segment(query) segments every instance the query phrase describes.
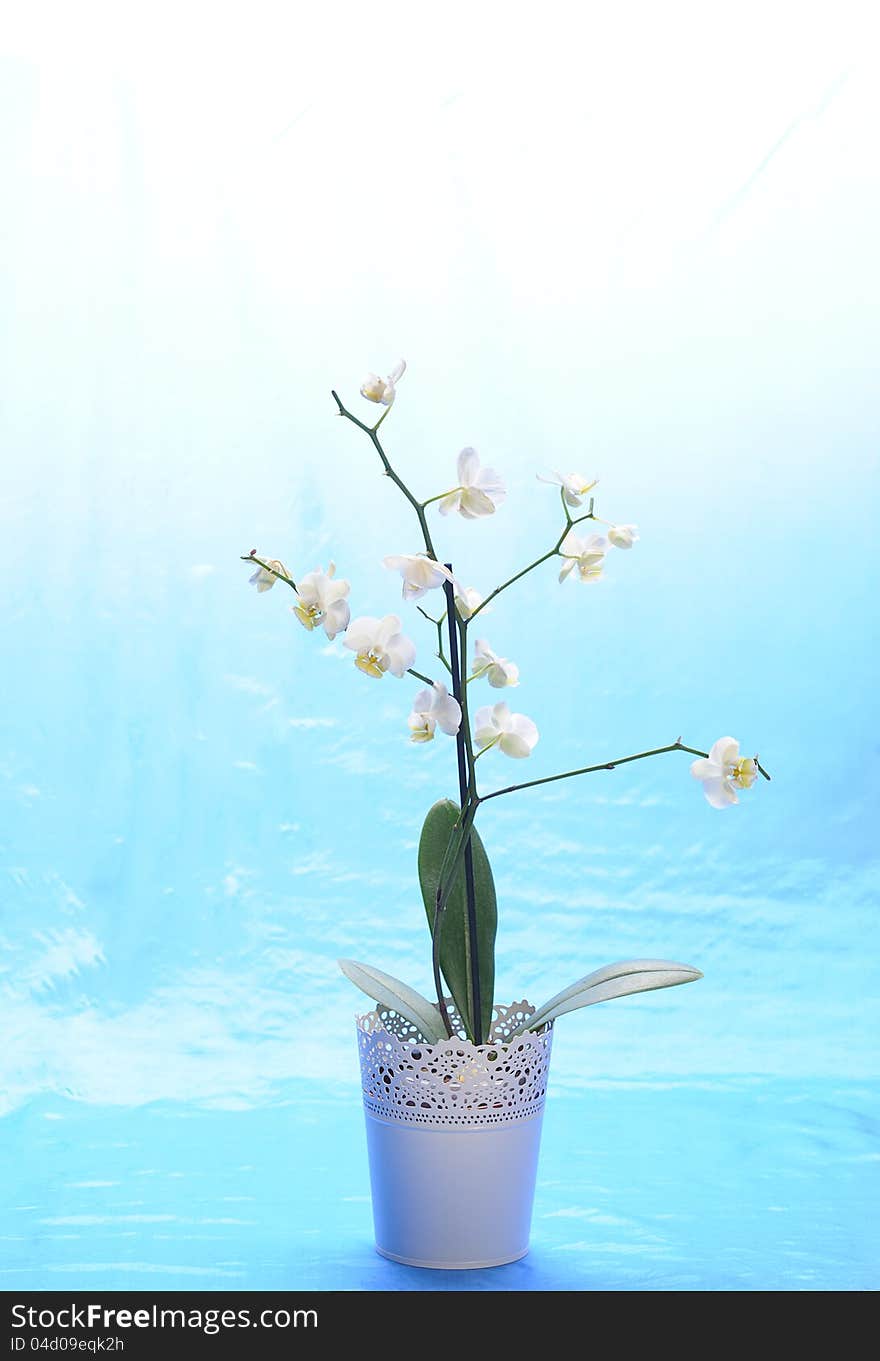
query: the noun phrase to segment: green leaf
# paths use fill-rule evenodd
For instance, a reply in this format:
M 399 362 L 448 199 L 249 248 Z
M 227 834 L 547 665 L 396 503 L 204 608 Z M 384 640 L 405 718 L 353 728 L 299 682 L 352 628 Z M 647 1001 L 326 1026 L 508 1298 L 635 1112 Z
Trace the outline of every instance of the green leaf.
M 337 962 L 344 974 L 369 997 L 384 1006 L 390 1007 L 418 1027 L 425 1040 L 436 1042 L 446 1038 L 446 1031 L 438 1007 L 405 983 L 370 966 L 344 959 Z
M 475 1031 L 470 964 L 470 951 L 465 884 L 464 857 L 460 858 L 456 880 L 441 921 L 440 960 L 441 968 L 469 1037 L 473 1040 Z M 483 1041 L 487 1038 L 491 1022 L 494 987 L 494 946 L 497 923 L 497 902 L 491 868 L 482 842 L 475 830 L 470 833 L 473 859 L 482 1031 Z M 418 855 L 419 878 L 430 931 L 433 932 L 437 891 L 444 859 L 461 817 L 460 807 L 450 800 L 440 800 L 428 812 L 422 831 Z
M 684 984 L 702 978 L 702 973 L 693 967 L 662 960 L 629 960 L 606 966 L 577 981 L 549 1000 L 519 1027 L 517 1033 L 535 1029 L 563 1014 L 600 1002 L 631 994 Z

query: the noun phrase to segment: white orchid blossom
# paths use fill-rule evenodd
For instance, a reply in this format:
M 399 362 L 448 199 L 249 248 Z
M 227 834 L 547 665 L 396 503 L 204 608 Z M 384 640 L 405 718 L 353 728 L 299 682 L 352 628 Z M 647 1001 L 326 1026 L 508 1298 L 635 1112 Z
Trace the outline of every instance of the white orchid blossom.
M 570 530 L 560 547 L 560 555 L 567 559 L 559 574 L 559 582 L 563 581 L 576 569 L 582 582 L 594 582 L 601 579 L 607 541 L 602 535 L 592 534 L 584 539 Z
M 545 483 L 562 487 L 563 491 L 563 499 L 568 507 L 578 507 L 582 505 L 585 497 L 597 483 L 598 479 L 588 480 L 578 473 L 561 474 L 556 472 L 552 478 L 545 477 L 540 474 L 536 475 L 538 480 Z
M 367 616 L 361 617 L 350 623 L 343 645 L 356 653 L 355 664 L 364 674 L 381 679 L 387 671 L 399 678 L 405 674 L 415 660 L 416 648 L 412 641 L 401 633 L 401 621 L 396 615 L 388 615 L 381 619 Z
M 331 560 L 326 574 L 321 567 L 303 577 L 296 588 L 300 603 L 291 608 L 303 626 L 310 631 L 321 625 L 331 641 L 348 627 L 350 619 L 350 608 L 346 599 L 350 591 L 350 583 L 343 579 L 335 580 L 335 565 Z
M 505 702 L 478 709 L 474 722 L 474 736 L 481 752 L 497 745 L 508 757 L 519 758 L 529 757 L 539 739 L 538 730 L 534 722 L 525 715 L 512 713 Z
M 472 679 L 485 676 L 492 688 L 503 688 L 519 685 L 519 669 L 517 665 L 505 658 L 498 656 L 491 648 L 486 640 L 480 639 L 475 642 L 472 666 Z
M 608 529 L 607 536 L 610 543 L 620 549 L 630 549 L 639 538 L 637 525 L 627 524 L 625 525 L 611 525 Z
M 284 566 L 279 560 L 270 559 L 266 562 L 271 571 L 260 565 L 257 570 L 249 579 L 249 584 L 255 585 L 258 592 L 262 593 L 272 588 L 279 576 L 287 578 L 289 574 Z
M 692 763 L 690 769 L 692 776 L 703 784 L 703 792 L 710 805 L 716 808 L 724 808 L 739 803 L 736 790 L 750 788 L 756 781 L 758 774 L 757 758 L 741 758 L 739 752 L 739 742 L 731 737 L 722 737 L 713 744 L 707 758 L 699 758 Z
M 484 602 L 484 598 L 472 587 L 462 587 L 457 585 L 455 589 L 454 600 L 457 613 L 461 619 L 468 620 Z M 483 613 L 489 613 L 492 607 L 488 605 Z
M 402 377 L 406 369 L 406 363 L 403 359 L 395 366 L 387 378 L 383 379 L 373 373 L 369 374 L 360 387 L 361 394 L 369 400 L 389 407 L 394 400 L 396 393 L 396 385 Z
M 476 519 L 493 514 L 497 506 L 503 502 L 506 496 L 506 488 L 498 475 L 492 468 L 482 468 L 476 450 L 467 446 L 458 455 L 457 466 L 458 486 L 440 499 L 439 508 L 441 514 L 446 515 L 456 510 L 466 519 Z
M 413 701 L 413 710 L 408 719 L 411 741 L 418 743 L 423 743 L 433 740 L 437 726 L 447 735 L 454 736 L 458 733 L 462 718 L 462 712 L 458 701 L 448 693 L 446 686 L 439 682 L 433 682 L 432 688 L 425 688 L 418 692 Z
M 450 570 L 443 565 L 424 555 L 393 555 L 383 558 L 383 565 L 390 570 L 399 571 L 403 579 L 403 599 L 408 600 L 419 600 L 430 590 L 443 586 L 446 581 L 454 582 L 455 578 Z

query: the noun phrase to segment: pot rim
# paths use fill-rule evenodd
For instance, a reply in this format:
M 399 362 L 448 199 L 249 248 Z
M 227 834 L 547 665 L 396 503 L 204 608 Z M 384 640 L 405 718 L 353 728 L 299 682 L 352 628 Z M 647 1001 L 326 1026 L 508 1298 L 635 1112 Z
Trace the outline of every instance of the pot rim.
M 480 1047 L 458 1035 L 435 1042 L 423 1039 L 415 1024 L 382 1005 L 359 1017 L 357 1029 L 364 1109 L 395 1123 L 436 1128 L 478 1128 L 519 1123 L 542 1111 L 546 1094 L 552 1043 L 552 1022 L 534 1032 L 511 1036 L 509 1032 L 535 1011 L 529 1004 L 515 1003 L 508 1007 L 499 1004 L 494 1008 L 496 1037 Z
M 526 998 L 506 1005 L 497 1003 L 493 1004 L 493 1019 L 489 1040 L 478 1046 L 465 1036 L 460 1018 L 451 998 L 445 998 L 451 1019 L 456 1028 L 454 1035 L 438 1040 L 427 1040 L 414 1024 L 381 1003 L 366 1012 L 354 1014 L 359 1035 L 376 1037 L 383 1033 L 398 1044 L 404 1044 L 410 1048 L 427 1048 L 433 1053 L 452 1051 L 466 1051 L 469 1056 L 493 1054 L 519 1044 L 547 1039 L 553 1031 L 553 1020 L 545 1022 L 535 1030 L 503 1037 L 504 1030 L 536 1013 L 536 1009 Z M 496 1036 L 494 1032 L 501 1030 L 501 1034 Z

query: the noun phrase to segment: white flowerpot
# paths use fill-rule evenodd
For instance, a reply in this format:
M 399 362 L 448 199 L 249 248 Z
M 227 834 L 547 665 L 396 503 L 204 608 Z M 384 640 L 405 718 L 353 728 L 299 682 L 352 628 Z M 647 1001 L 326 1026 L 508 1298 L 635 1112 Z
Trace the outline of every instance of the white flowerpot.
M 511 1039 L 509 1034 L 533 1009 L 526 1002 L 496 1009 L 490 1043 L 478 1047 L 458 1037 L 433 1044 L 424 1043 L 411 1023 L 382 1007 L 357 1019 L 376 1241 L 379 1253 L 406 1264 L 430 1268 L 463 1269 L 501 1265 L 524 1257 L 528 1244 L 553 1027 Z

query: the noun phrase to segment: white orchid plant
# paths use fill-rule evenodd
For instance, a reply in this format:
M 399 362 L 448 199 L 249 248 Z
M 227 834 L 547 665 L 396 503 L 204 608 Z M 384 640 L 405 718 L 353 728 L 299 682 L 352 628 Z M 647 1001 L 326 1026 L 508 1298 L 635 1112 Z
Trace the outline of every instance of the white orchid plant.
M 260 556 L 255 549 L 243 559 L 256 567 L 250 581 L 261 594 L 280 582 L 294 593 L 293 614 L 308 631 L 320 628 L 331 641 L 341 634 L 359 672 L 377 681 L 389 676 L 419 682 L 408 721 L 410 741 L 425 745 L 440 733 L 455 739 L 459 795 L 435 802 L 426 816 L 418 848 L 418 871 L 432 944 L 432 965 L 436 1003 L 376 968 L 349 960 L 339 961 L 343 972 L 373 1000 L 410 1020 L 430 1043 L 462 1034 L 477 1046 L 489 1040 L 493 1006 L 497 904 L 491 867 L 474 821 L 482 805 L 495 798 L 673 752 L 693 754 L 690 770 L 711 806 L 719 809 L 737 804 L 739 792 L 770 776 L 756 757 L 742 757 L 736 739 L 722 736 L 707 753 L 684 744 L 681 738 L 657 748 L 480 793 L 477 764 L 490 750 L 519 761 L 532 756 L 540 736 L 533 718 L 511 710 L 506 700 L 478 707 L 470 705 L 470 685 L 504 691 L 519 686 L 519 666 L 495 650 L 481 633 L 490 603 L 530 572 L 558 558 L 559 580 L 595 584 L 603 579 L 609 549 L 630 550 L 639 539 L 636 525 L 602 521 L 595 512 L 594 480 L 573 472 L 538 479 L 558 487 L 564 523 L 555 543 L 542 555 L 483 597 L 473 586 L 465 586 L 437 553 L 427 517 L 428 507 L 476 521 L 494 514 L 507 496 L 502 478 L 468 446 L 458 455 L 455 486 L 420 501 L 392 467 L 378 434 L 392 407 L 406 366 L 401 360 L 385 379 L 370 373 L 359 390 L 364 398 L 386 409 L 372 426 L 348 411 L 334 390 L 337 413 L 367 435 L 387 475 L 414 509 L 424 547 L 416 553 L 385 556 L 384 566 L 401 577 L 403 600 L 436 629 L 435 659 L 445 671 L 441 680 L 415 669 L 417 650 L 398 615 L 350 617 L 350 582 L 337 576 L 334 562 L 294 579 L 280 560 Z M 631 960 L 609 965 L 577 981 L 528 1016 L 520 1029 L 536 1030 L 567 1012 L 619 996 L 691 982 L 703 976 L 696 968 L 662 960 Z M 440 600 L 431 613 L 420 602 L 435 592 Z M 445 989 L 455 1003 L 458 1031 Z

